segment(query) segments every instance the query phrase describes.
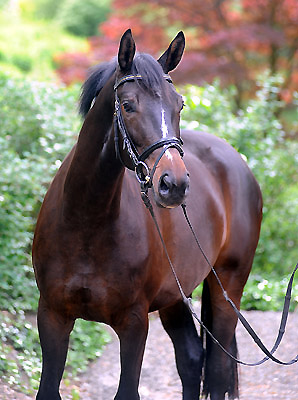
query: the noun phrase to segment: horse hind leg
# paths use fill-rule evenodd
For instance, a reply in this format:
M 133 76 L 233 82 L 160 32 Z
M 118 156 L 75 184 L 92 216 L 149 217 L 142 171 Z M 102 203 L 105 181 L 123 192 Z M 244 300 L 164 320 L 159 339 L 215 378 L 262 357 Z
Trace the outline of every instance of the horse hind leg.
M 233 356 L 237 358 L 237 346 L 235 334 L 235 330 L 237 323 L 237 316 L 231 306 L 225 299 L 221 289 L 214 275 L 211 271 L 204 282 L 202 300 L 202 321 L 215 337 Z M 206 332 L 202 328 L 201 335 L 204 339 L 205 355 L 203 393 L 206 398 L 210 395 L 211 400 L 224 400 L 227 392 L 229 399 L 239 399 L 237 363 L 222 351 Z M 243 263 L 227 258 L 216 265 L 215 267 L 224 288 L 239 310 L 242 293 L 252 265 L 252 259 Z
M 201 378 L 203 362 L 203 350 L 202 343 L 198 334 L 191 315 L 185 304 L 181 301 L 173 306 L 160 310 L 160 316 L 163 326 L 173 342 L 175 352 L 177 369 L 182 383 L 183 395 L 183 400 L 198 400 L 200 393 Z
M 66 319 L 49 309 L 42 299 L 40 299 L 38 311 L 38 327 L 41 347 L 42 349 L 42 371 L 40 384 L 36 399 L 39 400 L 60 400 L 59 387 L 63 373 L 66 359 L 70 334 L 74 324 L 74 320 Z
M 203 384 L 203 395 L 206 399 L 210 395 L 211 400 L 224 400 L 227 392 L 229 399 L 235 399 L 239 397 L 238 390 L 238 379 L 237 364 L 224 353 L 205 331 L 201 328 L 201 335 L 203 339 L 205 350 L 205 356 Z M 233 316 L 223 310 L 215 309 L 214 300 L 211 296 L 210 284 L 207 279 L 204 282 L 202 297 L 202 307 L 201 318 L 203 323 L 215 337 L 233 356 L 237 357 L 237 346 L 235 334 L 235 322 Z M 222 297 L 222 302 L 226 301 Z

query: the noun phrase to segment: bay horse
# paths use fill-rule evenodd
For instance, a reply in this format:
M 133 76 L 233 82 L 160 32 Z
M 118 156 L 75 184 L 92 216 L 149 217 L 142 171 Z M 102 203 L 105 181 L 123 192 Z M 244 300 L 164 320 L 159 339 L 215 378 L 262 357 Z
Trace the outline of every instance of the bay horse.
M 187 131 L 180 133 L 179 124 L 183 101 L 175 89 L 168 74 L 180 63 L 186 41 L 181 31 L 158 61 L 147 54 L 135 54 L 135 42 L 129 29 L 121 38 L 117 58 L 96 68 L 83 85 L 80 107 L 84 120 L 77 142 L 65 159 L 51 184 L 39 213 L 33 244 L 33 263 L 40 296 L 38 311 L 38 326 L 43 359 L 41 378 L 37 400 L 60 400 L 59 387 L 66 360 L 70 333 L 77 318 L 101 322 L 110 325 L 119 337 L 120 347 L 121 374 L 115 400 L 139 400 L 138 386 L 142 361 L 148 329 L 148 313 L 158 310 L 163 326 L 173 342 L 178 372 L 182 383 L 183 400 L 198 400 L 201 391 L 213 400 L 223 400 L 227 392 L 230 399 L 238 398 L 237 364 L 232 360 L 207 337 L 200 337 L 194 324 L 192 317 L 182 299 L 152 219 L 140 197 L 140 184 L 151 186 L 149 195 L 164 241 L 182 287 L 188 297 L 203 280 L 202 320 L 223 346 L 236 356 L 237 350 L 235 335 L 237 317 L 226 302 L 210 268 L 196 247 L 179 205 L 185 202 L 194 228 L 208 257 L 230 297 L 239 308 L 243 289 L 251 269 L 260 231 L 262 202 L 260 189 L 250 170 L 239 154 L 223 140 L 209 134 Z

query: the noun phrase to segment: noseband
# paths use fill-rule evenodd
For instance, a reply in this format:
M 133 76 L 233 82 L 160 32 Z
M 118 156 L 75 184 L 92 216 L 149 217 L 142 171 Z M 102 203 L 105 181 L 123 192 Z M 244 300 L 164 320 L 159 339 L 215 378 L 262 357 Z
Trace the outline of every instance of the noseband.
M 124 166 L 135 171 L 138 180 L 142 188 L 143 189 L 147 189 L 152 186 L 152 179 L 158 164 L 165 152 L 170 148 L 176 148 L 180 154 L 182 158 L 184 154 L 182 147 L 183 143 L 181 138 L 172 137 L 170 138 L 163 138 L 147 147 L 140 155 L 138 152 L 126 128 L 121 110 L 121 106 L 117 91 L 118 87 L 126 82 L 129 82 L 143 79 L 141 75 L 128 75 L 116 82 L 114 86 L 115 94 L 114 132 L 115 148 L 117 158 L 119 159 Z M 126 150 L 129 157 L 132 162 L 133 168 L 123 162 L 120 154 L 119 143 L 119 132 L 123 142 L 123 150 Z M 153 152 L 159 148 L 163 148 L 151 171 L 145 161 Z M 164 75 L 164 77 L 168 82 L 173 83 L 169 75 Z

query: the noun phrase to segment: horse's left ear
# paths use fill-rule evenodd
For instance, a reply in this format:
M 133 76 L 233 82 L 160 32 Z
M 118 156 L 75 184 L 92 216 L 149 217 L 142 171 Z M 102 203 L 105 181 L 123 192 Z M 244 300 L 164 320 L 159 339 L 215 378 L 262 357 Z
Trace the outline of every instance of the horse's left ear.
M 128 29 L 123 35 L 121 39 L 118 54 L 118 60 L 120 68 L 123 72 L 127 72 L 130 71 L 135 53 L 136 48 L 134 40 L 132 36 L 131 29 Z
M 182 57 L 184 51 L 185 45 L 185 38 L 184 34 L 181 30 L 171 43 L 166 51 L 158 60 L 163 69 L 163 70 L 166 74 L 176 68 L 180 61 Z

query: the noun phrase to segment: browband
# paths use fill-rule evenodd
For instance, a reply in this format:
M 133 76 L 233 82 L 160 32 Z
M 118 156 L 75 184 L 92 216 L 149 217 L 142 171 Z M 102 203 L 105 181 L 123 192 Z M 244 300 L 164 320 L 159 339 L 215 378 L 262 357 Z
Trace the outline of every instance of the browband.
M 114 88 L 115 91 L 118 87 L 126 82 L 134 81 L 138 80 L 142 80 L 143 79 L 142 75 L 132 75 L 132 74 L 123 77 L 115 83 Z M 168 74 L 164 74 L 163 78 L 164 77 L 169 83 L 172 83 L 172 79 L 171 78 Z

